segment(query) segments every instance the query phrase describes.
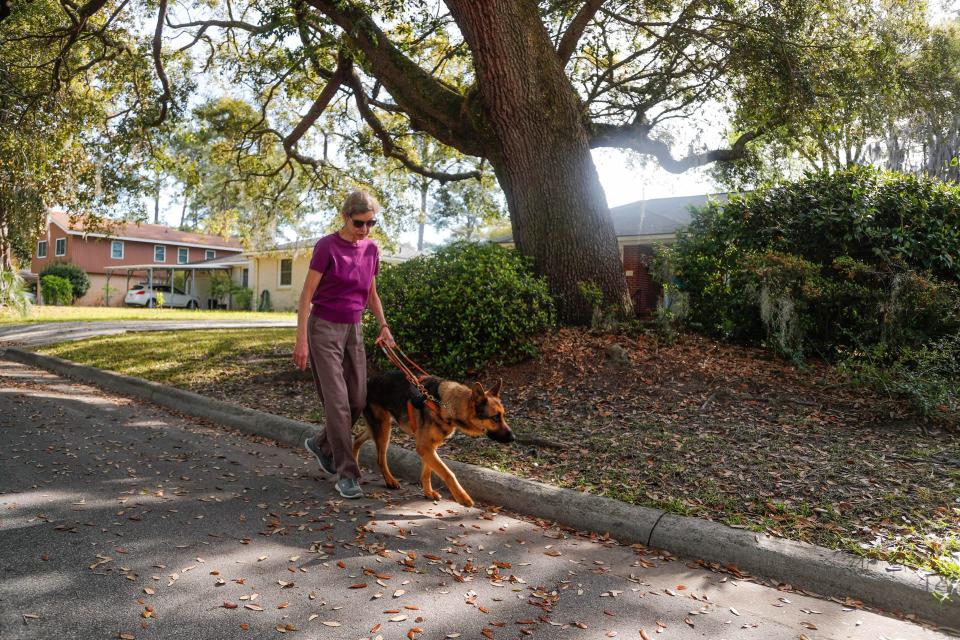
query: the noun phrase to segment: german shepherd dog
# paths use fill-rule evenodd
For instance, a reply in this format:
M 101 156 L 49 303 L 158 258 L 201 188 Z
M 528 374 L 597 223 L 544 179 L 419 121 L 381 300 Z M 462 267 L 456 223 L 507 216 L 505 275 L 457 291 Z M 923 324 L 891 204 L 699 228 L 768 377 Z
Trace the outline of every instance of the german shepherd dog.
M 367 399 L 364 414 L 367 426 L 364 431 L 354 439 L 353 454 L 357 459 L 361 445 L 373 438 L 377 449 L 378 464 L 388 487 L 396 489 L 400 486 L 389 470 L 387 463 L 387 452 L 390 442 L 392 421 L 396 421 L 401 429 L 415 438 L 416 450 L 422 461 L 421 483 L 425 497 L 439 500 L 440 494 L 432 488 L 431 474 L 435 472 L 446 485 L 458 503 L 468 507 L 473 506 L 474 502 L 437 454 L 438 447 L 458 430 L 473 437 L 485 434 L 494 441 L 508 444 L 515 438 L 505 419 L 504 410 L 499 397 L 503 381 L 499 381 L 488 391 L 478 382 L 471 388 L 455 382 L 430 376 L 421 381 L 428 393 L 441 404 L 438 411 L 430 408 L 418 390 L 398 371 L 391 371 L 369 378 L 367 385 Z M 408 403 L 413 403 L 412 411 L 408 407 Z M 410 413 L 416 424 L 411 424 Z

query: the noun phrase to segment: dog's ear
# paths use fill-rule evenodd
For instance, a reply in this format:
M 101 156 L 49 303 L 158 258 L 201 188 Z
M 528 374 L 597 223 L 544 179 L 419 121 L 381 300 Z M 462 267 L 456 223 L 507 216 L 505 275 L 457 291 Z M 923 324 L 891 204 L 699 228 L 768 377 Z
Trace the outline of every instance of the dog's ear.
M 502 387 L 502 379 L 498 379 L 494 386 L 489 390 L 489 394 L 499 398 Z
M 484 397 L 487 394 L 482 384 L 479 381 L 474 383 L 473 388 L 473 393 L 475 397 L 480 398 Z

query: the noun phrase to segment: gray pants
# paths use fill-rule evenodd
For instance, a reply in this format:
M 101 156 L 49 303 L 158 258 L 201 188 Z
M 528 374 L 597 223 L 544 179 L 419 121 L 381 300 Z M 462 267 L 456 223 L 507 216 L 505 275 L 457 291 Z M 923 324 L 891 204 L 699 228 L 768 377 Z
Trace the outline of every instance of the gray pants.
M 333 458 L 339 477 L 360 479 L 361 472 L 353 457 L 351 427 L 361 415 L 366 399 L 366 360 L 360 324 L 333 323 L 311 314 L 308 323 L 308 341 L 311 365 L 314 381 L 324 407 L 326 418 L 326 429 L 316 436 L 314 442 L 325 454 Z

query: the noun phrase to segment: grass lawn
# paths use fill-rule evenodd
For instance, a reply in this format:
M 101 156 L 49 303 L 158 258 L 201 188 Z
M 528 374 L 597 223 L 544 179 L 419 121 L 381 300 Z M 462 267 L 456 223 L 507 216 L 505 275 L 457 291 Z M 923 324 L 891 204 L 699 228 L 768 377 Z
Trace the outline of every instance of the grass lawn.
M 136 307 L 106 307 L 54 306 L 33 306 L 25 318 L 0 309 L 0 325 L 32 323 L 127 320 L 193 320 L 197 321 L 214 320 L 220 321 L 231 320 L 295 320 L 296 316 L 295 312 L 255 312 L 212 310 L 193 310 L 165 308 L 161 309 L 152 309 Z
M 901 405 L 885 402 L 860 389 L 849 389 L 829 367 L 813 364 L 801 370 L 763 351 L 726 345 L 695 336 L 682 336 L 672 345 L 647 337 L 606 336 L 565 329 L 541 341 L 541 358 L 509 367 L 491 367 L 481 377 L 486 384 L 504 378 L 504 402 L 519 443 L 509 446 L 458 436 L 442 448 L 441 455 L 547 482 L 631 502 L 931 570 L 960 582 L 960 434 L 921 423 Z M 253 332 L 238 330 L 163 332 L 106 337 L 43 348 L 42 352 L 187 389 L 299 420 L 323 420 L 309 372 L 297 372 L 290 363 L 294 329 L 269 329 Z M 615 342 L 629 355 L 629 365 L 609 363 L 604 353 Z M 411 444 L 402 435 L 394 441 L 402 446 Z M 380 482 L 378 470 L 370 480 Z

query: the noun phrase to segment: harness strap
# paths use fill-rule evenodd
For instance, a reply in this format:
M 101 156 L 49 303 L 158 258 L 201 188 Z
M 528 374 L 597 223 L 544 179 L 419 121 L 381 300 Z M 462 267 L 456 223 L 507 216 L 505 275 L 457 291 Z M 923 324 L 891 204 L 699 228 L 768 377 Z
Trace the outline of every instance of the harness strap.
M 418 428 L 416 417 L 416 410 L 412 401 L 408 400 L 407 404 L 407 408 L 408 420 L 410 424 L 412 432 L 416 435 Z
M 423 384 L 425 379 L 429 377 L 429 374 L 397 347 L 389 347 L 383 341 L 378 339 L 377 343 L 387 357 L 404 375 L 407 380 L 416 388 L 426 401 L 426 406 L 438 416 L 443 404 L 431 395 Z M 416 375 L 412 369 L 419 371 L 421 375 Z M 408 403 L 408 416 L 412 405 Z

